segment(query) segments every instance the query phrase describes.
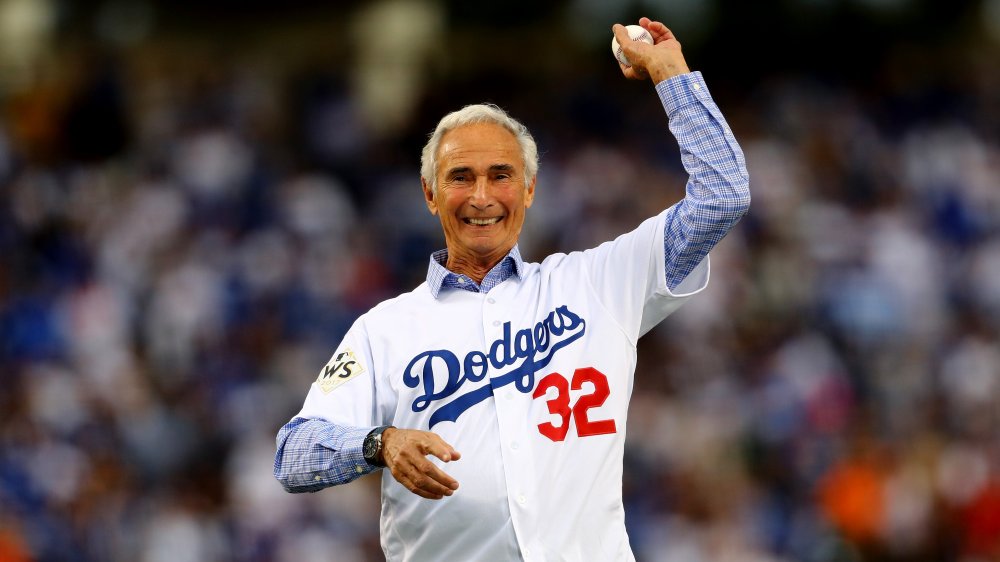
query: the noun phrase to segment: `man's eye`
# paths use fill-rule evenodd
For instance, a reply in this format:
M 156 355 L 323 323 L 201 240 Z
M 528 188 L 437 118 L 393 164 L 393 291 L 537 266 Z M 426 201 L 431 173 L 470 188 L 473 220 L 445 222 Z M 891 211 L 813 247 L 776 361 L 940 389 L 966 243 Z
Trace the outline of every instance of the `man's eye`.
M 462 182 L 466 181 L 466 176 L 462 175 L 455 175 L 457 176 L 453 176 L 452 181 L 455 182 Z

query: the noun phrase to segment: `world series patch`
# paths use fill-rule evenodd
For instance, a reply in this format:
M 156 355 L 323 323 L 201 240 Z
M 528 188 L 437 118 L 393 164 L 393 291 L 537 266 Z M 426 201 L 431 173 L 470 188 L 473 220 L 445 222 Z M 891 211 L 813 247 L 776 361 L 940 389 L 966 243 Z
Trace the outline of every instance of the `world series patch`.
M 365 372 L 365 369 L 351 349 L 348 348 L 337 353 L 334 357 L 324 368 L 319 375 L 316 382 L 322 391 L 327 394 L 339 386 Z

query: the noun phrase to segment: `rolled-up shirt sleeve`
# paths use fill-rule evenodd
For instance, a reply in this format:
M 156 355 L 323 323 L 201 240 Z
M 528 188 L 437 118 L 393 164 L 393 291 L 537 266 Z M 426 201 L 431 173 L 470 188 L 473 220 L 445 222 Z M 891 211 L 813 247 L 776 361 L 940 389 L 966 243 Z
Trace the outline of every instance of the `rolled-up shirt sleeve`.
M 286 490 L 294 493 L 315 491 L 332 486 L 350 482 L 377 469 L 367 463 L 363 456 L 362 446 L 365 438 L 374 427 L 347 427 L 320 419 L 309 419 L 296 417 L 282 427 L 277 436 L 277 451 L 274 464 L 274 475 Z
M 664 224 L 665 275 L 668 288 L 675 290 L 750 208 L 749 178 L 743 153 L 718 107 L 712 98 L 700 72 L 693 72 L 664 80 L 655 86 L 669 120 L 669 127 L 680 147 L 682 163 L 689 176 L 684 199 L 669 209 Z

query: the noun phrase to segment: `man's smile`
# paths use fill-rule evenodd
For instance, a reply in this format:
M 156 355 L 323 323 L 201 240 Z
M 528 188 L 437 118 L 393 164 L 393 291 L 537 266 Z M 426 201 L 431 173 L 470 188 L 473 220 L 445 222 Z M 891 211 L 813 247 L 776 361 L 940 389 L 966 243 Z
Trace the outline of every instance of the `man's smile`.
M 480 218 L 476 218 L 469 217 L 462 219 L 465 224 L 476 226 L 489 226 L 497 223 L 504 217 Z

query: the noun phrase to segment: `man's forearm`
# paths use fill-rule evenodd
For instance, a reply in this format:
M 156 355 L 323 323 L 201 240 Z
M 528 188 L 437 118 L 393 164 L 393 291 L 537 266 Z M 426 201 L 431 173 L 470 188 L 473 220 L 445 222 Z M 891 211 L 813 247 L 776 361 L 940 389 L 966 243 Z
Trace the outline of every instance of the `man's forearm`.
M 274 474 L 286 491 L 295 493 L 316 491 L 328 487 L 349 482 L 376 469 L 365 461 L 362 450 L 362 446 L 365 436 L 371 431 L 372 427 L 345 427 L 320 419 L 295 418 L 279 430 L 277 438 L 277 449 L 274 465 Z

